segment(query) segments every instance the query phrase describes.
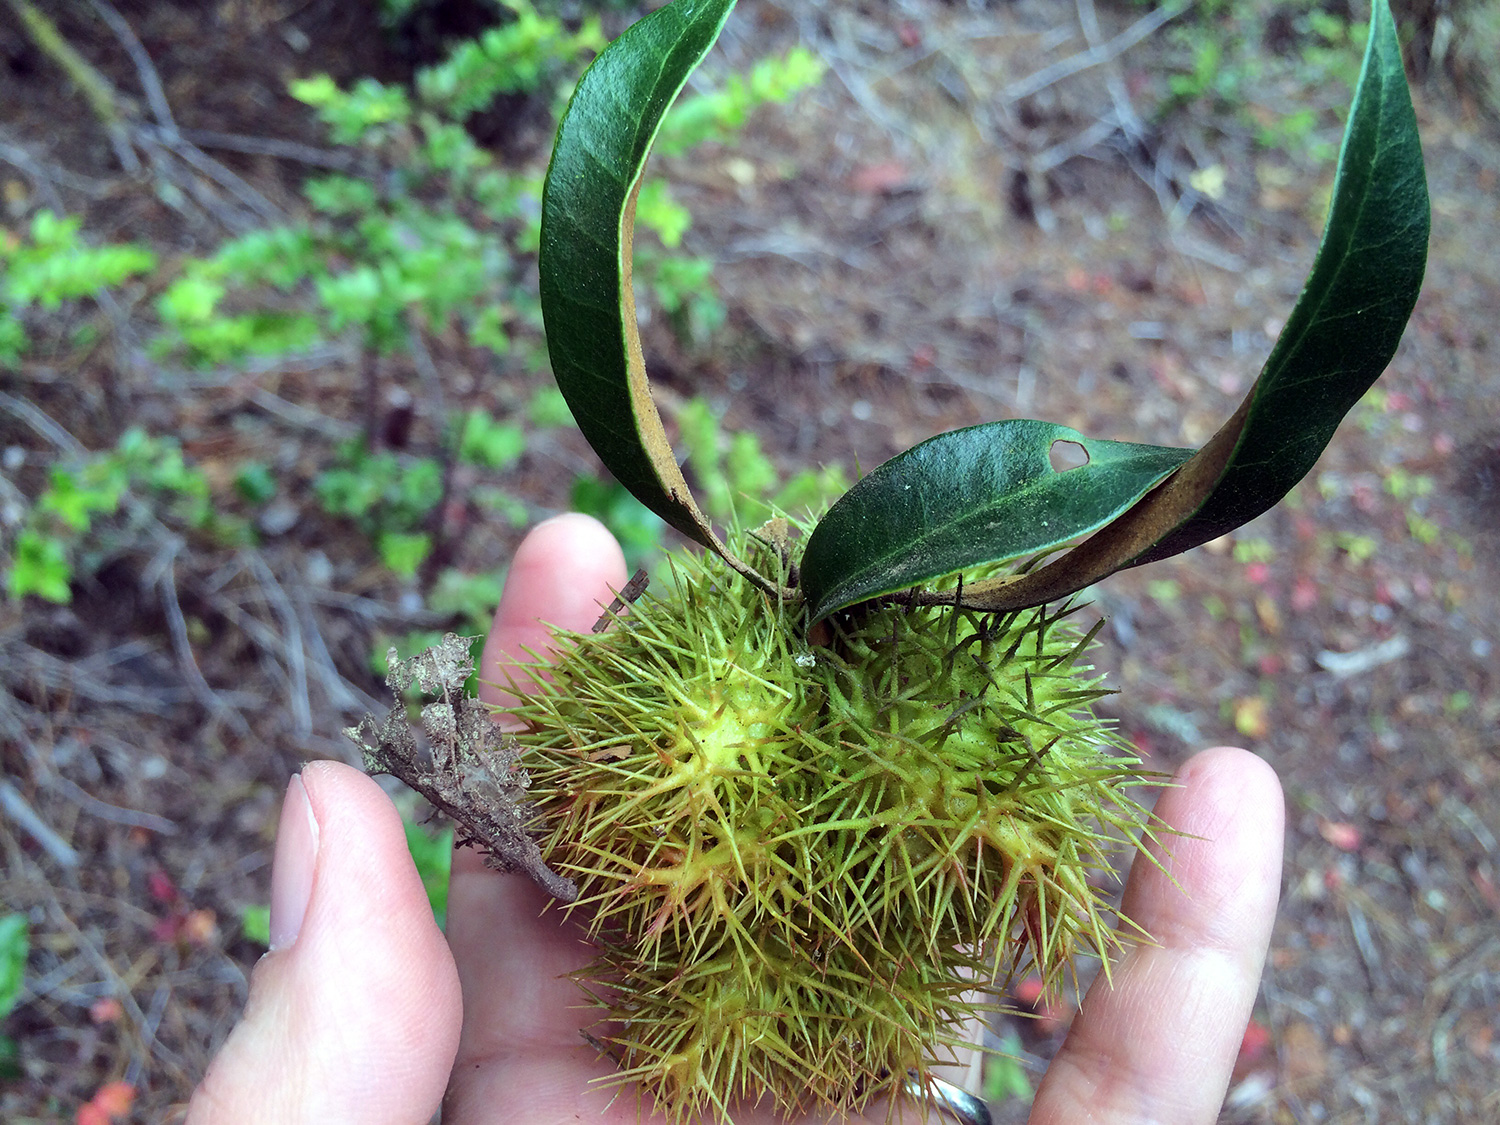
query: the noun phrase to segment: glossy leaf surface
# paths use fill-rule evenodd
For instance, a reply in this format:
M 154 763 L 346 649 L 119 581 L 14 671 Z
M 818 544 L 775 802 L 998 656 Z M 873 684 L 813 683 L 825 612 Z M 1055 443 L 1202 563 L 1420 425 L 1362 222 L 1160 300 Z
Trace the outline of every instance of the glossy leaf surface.
M 1094 441 L 1051 423 L 1012 421 L 941 436 L 900 456 L 859 483 L 816 528 L 802 563 L 802 584 L 816 618 L 848 605 L 975 567 L 1055 547 L 1091 532 L 1085 543 L 1025 575 L 972 584 L 962 591 L 965 605 L 992 610 L 1019 608 L 1066 597 L 1119 569 L 1170 556 L 1228 532 L 1274 505 L 1313 465 L 1343 417 L 1390 361 L 1414 304 L 1425 266 L 1429 213 L 1421 152 L 1395 31 L 1386 0 L 1375 0 L 1369 42 L 1341 155 L 1327 227 L 1307 283 L 1256 384 L 1230 420 L 1198 453 Z M 677 529 L 729 556 L 689 493 L 650 395 L 635 320 L 630 270 L 635 198 L 650 145 L 671 102 L 719 33 L 734 0 L 678 0 L 637 24 L 606 50 L 581 81 L 561 127 L 544 197 L 541 264 L 543 304 L 553 365 L 561 388 L 587 438 L 622 484 Z M 1057 474 L 1047 464 L 1047 451 L 1054 440 L 1075 440 L 1093 455 L 1085 468 Z M 955 594 L 928 592 L 924 601 L 952 601 Z
M 1271 508 L 1312 468 L 1341 420 L 1384 370 L 1396 349 L 1419 292 L 1425 267 L 1430 214 L 1421 149 L 1395 28 L 1386 0 L 1375 0 L 1367 49 L 1346 132 L 1326 227 L 1310 276 L 1255 386 L 1219 432 L 1168 480 L 1066 555 L 1021 577 L 1005 577 L 964 587 L 963 604 L 992 611 L 1029 607 L 1066 597 L 1118 570 L 1175 555 L 1228 532 Z M 866 540 L 841 553 L 821 546 L 814 573 L 819 586 L 816 617 L 871 595 L 845 577 L 872 571 L 889 555 L 889 548 Z M 946 559 L 966 568 L 1005 558 L 983 535 L 976 535 L 966 551 L 951 551 Z M 898 502 L 872 486 L 863 501 L 872 512 Z M 930 494 L 952 482 L 906 479 L 900 483 Z M 1060 494 L 1075 486 L 1070 473 L 1056 484 Z M 953 601 L 952 592 L 926 596 L 929 602 Z M 821 559 L 838 557 L 835 570 L 825 569 Z
M 809 540 L 801 565 L 801 584 L 815 621 L 836 608 L 919 584 L 983 563 L 999 562 L 1050 549 L 1107 524 L 1194 454 L 1192 450 L 1090 439 L 1066 426 L 1042 421 L 1008 420 L 948 432 L 915 446 L 866 475 L 828 511 Z M 1053 468 L 1049 453 L 1056 442 L 1076 443 L 1088 453 L 1088 464 L 1062 471 Z
M 678 0 L 633 25 L 598 56 L 579 82 L 560 125 L 543 194 L 540 257 L 541 298 L 551 363 L 559 386 L 582 432 L 611 473 L 635 496 L 675 528 L 699 542 L 724 551 L 689 493 L 650 393 L 637 326 L 631 278 L 635 199 L 650 148 L 665 114 L 688 77 L 716 40 L 735 0 Z
M 1227 533 L 1271 508 L 1310 471 L 1344 417 L 1383 372 L 1396 351 L 1423 283 L 1430 230 L 1430 209 L 1422 151 L 1395 26 L 1386 0 L 1375 0 L 1365 60 L 1345 136 L 1325 230 L 1309 277 L 1254 388 L 1227 463 L 1212 489 L 1188 519 L 1131 563 L 1137 565 L 1174 555 Z

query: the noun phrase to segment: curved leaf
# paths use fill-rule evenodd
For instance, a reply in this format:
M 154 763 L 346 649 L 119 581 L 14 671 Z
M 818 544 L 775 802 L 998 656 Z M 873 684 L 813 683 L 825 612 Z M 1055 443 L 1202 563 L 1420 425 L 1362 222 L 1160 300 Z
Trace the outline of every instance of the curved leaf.
M 1230 458 L 1211 491 L 1189 519 L 1131 563 L 1132 567 L 1174 555 L 1228 533 L 1274 506 L 1311 470 L 1344 417 L 1385 370 L 1399 344 L 1423 283 L 1430 230 L 1430 207 L 1420 140 L 1394 23 L 1386 0 L 1376 0 L 1365 59 L 1343 144 L 1327 223 L 1309 278 L 1249 398 L 1248 410 Z
M 677 0 L 630 27 L 597 57 L 579 82 L 561 122 L 543 192 L 540 255 L 541 300 L 551 362 L 558 384 L 587 440 L 616 479 L 671 526 L 728 556 L 689 493 L 651 396 L 637 326 L 631 278 L 635 201 L 649 150 L 666 112 L 689 76 L 714 43 L 736 0 Z
M 1191 450 L 1090 439 L 1068 427 L 1043 421 L 1006 420 L 945 433 L 911 448 L 866 475 L 827 512 L 810 537 L 801 564 L 801 584 L 814 621 L 839 608 L 980 565 L 1044 551 L 1099 528 L 1122 513 L 1193 454 Z M 1060 472 L 1051 466 L 1050 451 L 1055 441 L 1075 442 L 1088 452 L 1088 464 Z
M 1190 461 L 1121 517 L 1060 558 L 1027 574 L 965 587 L 964 604 L 992 611 L 1029 607 L 1065 597 L 1118 570 L 1168 557 L 1227 533 L 1272 507 L 1312 468 L 1340 421 L 1384 370 L 1396 349 L 1419 292 L 1425 267 L 1430 214 L 1420 142 L 1388 0 L 1375 0 L 1367 49 L 1345 135 L 1326 228 L 1310 276 L 1255 386 L 1228 422 Z

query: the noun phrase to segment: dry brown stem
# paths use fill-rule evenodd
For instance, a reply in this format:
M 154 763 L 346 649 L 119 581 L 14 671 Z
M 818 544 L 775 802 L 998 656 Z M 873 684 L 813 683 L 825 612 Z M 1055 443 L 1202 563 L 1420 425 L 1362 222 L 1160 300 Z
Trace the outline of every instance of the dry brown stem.
M 465 684 L 473 670 L 469 639 L 448 633 L 439 644 L 408 661 L 398 661 L 392 648 L 387 680 L 397 704 L 380 724 L 368 715 L 346 732 L 364 751 L 367 770 L 395 775 L 456 823 L 460 842 L 481 848 L 489 865 L 499 870 L 524 873 L 561 902 L 577 900 L 577 885 L 546 867 L 536 841 L 525 831 L 530 809 L 523 797 L 531 781 L 519 764 L 520 746 L 501 732 L 485 705 L 465 694 Z M 414 681 L 425 695 L 438 697 L 422 707 L 421 720 L 428 745 L 419 744 L 400 701 Z

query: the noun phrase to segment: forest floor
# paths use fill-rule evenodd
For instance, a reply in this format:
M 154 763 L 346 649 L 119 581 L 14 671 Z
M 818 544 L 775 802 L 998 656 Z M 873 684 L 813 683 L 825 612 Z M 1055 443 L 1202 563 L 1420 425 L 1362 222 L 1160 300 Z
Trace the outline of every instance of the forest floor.
M 695 217 L 685 248 L 712 258 L 729 321 L 709 342 L 686 346 L 660 323 L 645 326 L 652 370 L 666 404 L 703 394 L 732 429 L 754 430 L 780 466 L 842 465 L 850 478 L 935 432 L 1005 417 L 1051 418 L 1098 438 L 1201 445 L 1250 387 L 1309 269 L 1334 169 L 1325 149 L 1350 90 L 1310 65 L 1273 70 L 1263 91 L 1247 76 L 1231 104 L 1195 103 L 1161 116 L 1186 47 L 1160 27 L 1092 67 L 1028 91 L 1024 79 L 1135 26 L 1146 10 L 1040 0 L 1011 4 L 744 0 L 706 79 L 800 40 L 830 67 L 824 80 L 786 108 L 761 111 L 736 146 L 659 164 Z M 1223 1119 L 1232 1122 L 1492 1122 L 1500 1118 L 1500 562 L 1500 134 L 1500 128 L 1439 75 L 1414 90 L 1434 207 L 1428 280 L 1394 364 L 1287 502 L 1224 540 L 1100 584 L 1093 599 L 1109 621 L 1095 664 L 1120 691 L 1105 709 L 1164 771 L 1207 744 L 1248 745 L 1280 772 L 1290 813 L 1282 904 L 1259 1000 Z M 21 1045 L 21 1077 L 0 1084 L 0 1118 L 10 1122 L 68 1119 L 105 1082 L 125 1079 L 138 1090 L 129 1121 L 159 1121 L 183 1103 L 240 1008 L 259 947 L 240 933 L 241 910 L 264 901 L 275 820 L 288 775 L 310 757 L 357 758 L 340 733 L 383 694 L 369 657 L 389 635 L 448 624 L 378 563 L 360 535 L 317 510 L 310 481 L 362 419 L 362 374 L 344 350 L 207 378 L 157 371 L 109 348 L 89 350 L 74 369 L 28 365 L 0 374 L 6 472 L 28 496 L 68 441 L 102 449 L 129 424 L 174 436 L 226 491 L 238 462 L 269 449 L 286 480 L 282 512 L 251 549 L 183 541 L 165 561 L 144 550 L 104 559 L 64 607 L 32 599 L 0 603 L 0 756 L 10 802 L 0 823 L 0 903 L 31 916 L 33 950 L 21 1003 L 3 1030 Z M 294 75 L 399 77 L 406 63 L 356 5 L 167 2 L 119 4 L 150 56 L 183 128 L 325 143 L 312 113 L 284 93 Z M 97 240 L 143 239 L 169 259 L 223 237 L 165 207 L 148 174 L 127 175 L 76 91 L 7 23 L 0 30 L 0 185 L 10 227 L 59 198 Z M 572 480 L 594 462 L 576 434 L 536 438 L 502 483 L 533 519 L 567 507 Z M 1032 1085 L 1067 1029 L 1068 1003 L 999 1029 Z M 72 43 L 123 90 L 137 72 L 110 32 L 81 6 L 56 18 Z M 267 198 L 292 213 L 305 167 L 273 156 L 219 155 Z M 471 527 L 458 562 L 478 571 L 504 565 L 523 528 Z M 420 373 L 390 364 L 391 406 L 433 431 Z M 1320 108 L 1311 134 L 1269 139 L 1255 128 L 1304 103 Z M 543 375 L 510 369 L 491 394 L 498 410 L 524 402 Z M 547 137 L 520 124 L 503 141 L 513 160 L 544 161 Z M 1024 1120 L 1024 1098 L 994 1104 L 997 1121 Z M 439 356 L 442 377 L 462 383 L 455 358 Z

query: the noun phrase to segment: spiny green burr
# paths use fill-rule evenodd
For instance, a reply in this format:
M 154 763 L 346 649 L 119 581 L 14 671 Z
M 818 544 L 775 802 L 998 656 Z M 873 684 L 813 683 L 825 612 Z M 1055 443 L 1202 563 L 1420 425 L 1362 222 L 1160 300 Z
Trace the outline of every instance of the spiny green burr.
M 951 609 L 886 603 L 835 619 L 823 643 L 809 644 L 797 607 L 764 592 L 711 556 L 674 556 L 666 596 L 641 598 L 600 634 L 563 634 L 543 686 L 518 710 L 542 852 L 552 868 L 574 880 L 598 957 L 579 977 L 602 1011 L 597 1038 L 619 1065 L 620 1082 L 636 1082 L 677 1123 L 767 1098 L 786 1115 L 817 1108 L 855 1112 L 952 1056 L 972 1019 L 992 1007 L 975 989 L 1027 967 L 1056 988 L 1082 951 L 1108 959 L 1120 939 L 1107 922 L 1112 857 L 1151 834 L 1149 814 L 1130 794 L 1152 778 L 1092 705 L 1106 691 L 1085 658 L 1097 631 L 1079 628 L 1072 606 L 988 616 Z

